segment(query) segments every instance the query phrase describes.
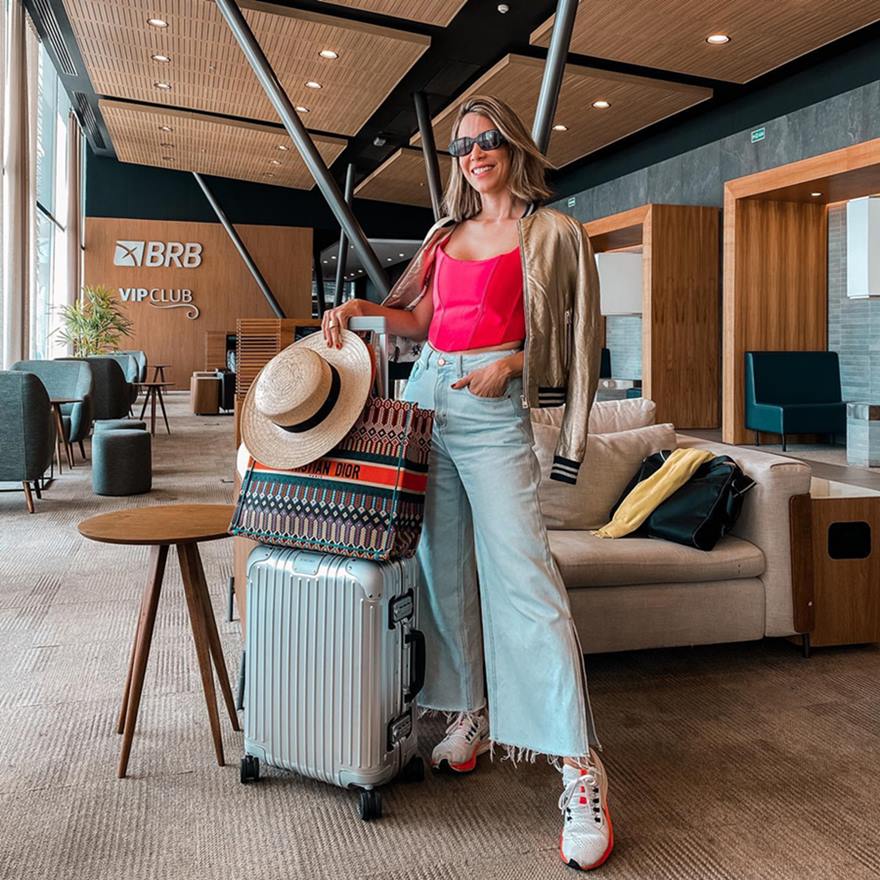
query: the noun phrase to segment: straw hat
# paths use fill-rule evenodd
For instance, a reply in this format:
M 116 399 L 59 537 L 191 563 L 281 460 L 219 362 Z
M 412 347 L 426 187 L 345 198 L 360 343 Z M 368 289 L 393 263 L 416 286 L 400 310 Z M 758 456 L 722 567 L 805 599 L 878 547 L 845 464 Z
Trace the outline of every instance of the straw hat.
M 372 385 L 372 356 L 366 344 L 353 332 L 343 329 L 341 333 L 342 348 L 328 347 L 321 333 L 313 333 L 286 348 L 266 364 L 250 387 L 242 407 L 241 430 L 243 442 L 257 461 L 270 467 L 290 469 L 302 466 L 324 455 L 344 438 L 362 412 Z

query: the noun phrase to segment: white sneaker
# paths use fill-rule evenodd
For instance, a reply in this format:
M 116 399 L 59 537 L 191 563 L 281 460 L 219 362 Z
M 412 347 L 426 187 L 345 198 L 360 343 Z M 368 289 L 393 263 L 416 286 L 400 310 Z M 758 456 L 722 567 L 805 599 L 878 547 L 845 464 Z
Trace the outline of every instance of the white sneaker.
M 564 789 L 559 801 L 559 807 L 563 814 L 563 829 L 560 839 L 560 856 L 568 866 L 581 870 L 591 870 L 603 864 L 610 855 L 613 848 L 613 830 L 607 806 L 608 781 L 604 767 L 595 752 L 591 749 L 588 767 L 580 769 L 564 765 L 562 774 Z
M 463 773 L 475 770 L 477 757 L 490 750 L 488 719 L 483 711 L 475 712 L 460 712 L 447 729 L 446 736 L 434 749 L 432 755 L 432 766 L 437 769 L 444 765 L 456 772 Z

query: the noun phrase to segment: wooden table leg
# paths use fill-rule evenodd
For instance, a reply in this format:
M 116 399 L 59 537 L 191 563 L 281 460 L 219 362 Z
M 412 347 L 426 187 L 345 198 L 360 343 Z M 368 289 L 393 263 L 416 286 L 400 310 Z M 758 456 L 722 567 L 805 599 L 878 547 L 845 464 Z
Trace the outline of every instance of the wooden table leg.
M 168 545 L 159 545 L 152 548 L 150 574 L 141 608 L 134 648 L 130 663 L 130 672 L 126 687 L 126 701 L 124 722 L 123 741 L 117 773 L 118 778 L 125 778 L 132 743 L 147 664 L 168 550 Z
M 231 689 L 227 667 L 226 666 L 209 592 L 199 551 L 198 545 L 194 543 L 189 546 L 196 574 L 196 582 L 202 603 L 210 649 L 224 699 L 232 726 L 234 731 L 240 731 L 239 721 Z
M 198 575 L 192 552 L 192 544 L 178 544 L 177 549 L 184 588 L 207 708 L 216 757 L 219 766 L 224 766 L 224 759 L 219 717 L 217 706 L 206 621 L 198 586 Z
M 150 431 L 151 435 L 155 435 L 156 411 L 156 402 L 158 386 L 152 386 L 150 389 L 151 400 L 150 409 L 151 429 Z
M 56 428 L 56 452 L 58 463 L 59 475 L 63 473 L 62 466 L 62 449 L 64 445 L 64 436 L 63 423 L 60 412 L 59 406 L 53 404 L 52 406 L 54 423 Z
M 152 548 L 151 559 L 150 576 L 144 589 L 133 641 L 123 696 L 117 723 L 117 733 L 121 735 L 125 730 L 125 724 L 130 696 L 132 679 L 137 649 L 145 619 L 149 616 L 154 584 L 158 583 L 159 588 L 163 580 L 168 550 L 168 545 L 157 545 Z M 155 609 L 152 616 L 155 620 Z
M 147 407 L 149 401 L 150 393 L 150 388 L 148 385 L 144 390 L 145 395 L 141 411 L 139 417 L 139 419 L 143 420 Z
M 156 390 L 163 417 L 167 432 L 169 434 L 171 433 L 164 405 L 164 401 L 161 387 L 157 386 Z
M 22 481 L 28 512 L 32 514 L 35 512 L 34 502 L 29 481 Z

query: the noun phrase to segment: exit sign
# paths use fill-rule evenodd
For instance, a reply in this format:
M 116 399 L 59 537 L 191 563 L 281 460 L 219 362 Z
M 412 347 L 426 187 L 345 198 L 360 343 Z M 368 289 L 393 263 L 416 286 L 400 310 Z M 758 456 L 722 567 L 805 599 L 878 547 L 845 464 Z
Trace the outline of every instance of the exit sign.
M 756 143 L 765 139 L 766 133 L 765 127 L 761 127 L 756 129 L 751 132 L 751 143 Z

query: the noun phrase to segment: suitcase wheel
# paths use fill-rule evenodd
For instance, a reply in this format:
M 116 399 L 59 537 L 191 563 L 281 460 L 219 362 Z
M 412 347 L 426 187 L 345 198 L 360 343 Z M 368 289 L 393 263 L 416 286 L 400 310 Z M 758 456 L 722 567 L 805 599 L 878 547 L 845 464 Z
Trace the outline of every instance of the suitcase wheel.
M 361 819 L 365 821 L 381 818 L 382 810 L 381 793 L 377 790 L 361 790 L 359 798 L 359 814 Z
M 421 756 L 414 756 L 402 769 L 399 777 L 402 782 L 409 783 L 422 782 L 425 777 L 425 766 Z
M 256 756 L 246 755 L 241 759 L 240 772 L 240 781 L 243 784 L 253 781 L 259 781 L 260 775 L 259 760 Z

